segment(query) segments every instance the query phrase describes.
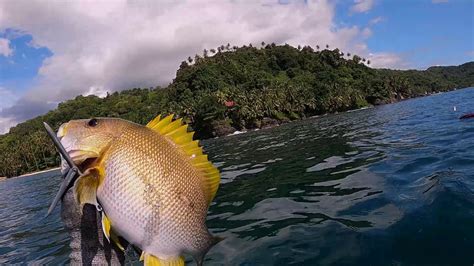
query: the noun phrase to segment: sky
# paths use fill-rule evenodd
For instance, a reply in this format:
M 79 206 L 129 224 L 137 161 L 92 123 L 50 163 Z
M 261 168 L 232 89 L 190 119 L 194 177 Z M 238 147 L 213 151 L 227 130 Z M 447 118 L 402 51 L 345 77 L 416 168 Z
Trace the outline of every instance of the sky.
M 0 134 L 8 132 L 10 127 L 55 108 L 59 102 L 81 95 L 94 94 L 100 96 L 127 88 L 165 86 L 172 81 L 181 62 L 189 56 L 225 44 L 237 45 L 267 43 L 320 46 L 328 46 L 370 59 L 372 68 L 423 69 L 433 65 L 457 65 L 474 60 L 474 1 L 467 0 L 269 0 L 163 1 L 126 0 L 108 1 L 64 1 L 2 0 L 0 4 Z

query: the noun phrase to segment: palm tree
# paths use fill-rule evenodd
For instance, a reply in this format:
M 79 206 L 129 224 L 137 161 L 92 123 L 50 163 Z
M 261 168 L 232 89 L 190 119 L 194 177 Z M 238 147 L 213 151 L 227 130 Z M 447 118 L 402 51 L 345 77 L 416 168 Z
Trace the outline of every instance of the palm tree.
M 198 61 L 202 58 L 197 54 L 196 53 L 194 61 L 197 63 L 198 63 Z
M 265 45 L 265 42 L 263 40 L 261 43 L 262 47 L 266 46 Z
M 321 49 L 320 48 L 320 46 L 318 45 L 316 45 L 317 50 Z
M 350 57 L 351 57 L 351 53 L 347 53 L 347 56 Z
M 303 47 L 303 51 L 312 52 L 314 52 L 314 49 L 309 45 Z
M 301 50 L 301 45 L 298 45 L 297 49 L 300 50 Z
M 179 67 L 179 69 L 183 69 L 187 67 L 188 65 L 187 61 L 182 61 Z
M 326 45 L 326 49 L 329 49 L 329 45 L 327 43 Z
M 189 63 L 192 63 L 193 61 L 193 59 L 190 55 L 187 60 L 188 60 Z
M 354 55 L 352 60 L 356 63 L 358 64 L 361 60 L 361 59 L 358 55 Z
M 367 60 L 367 65 L 370 65 L 371 61 L 369 60 Z
M 226 46 L 226 50 L 230 50 L 231 45 L 230 44 L 229 42 Z
M 206 49 L 204 49 L 203 52 L 204 57 L 207 57 L 208 55 L 208 50 Z
M 210 52 L 214 54 L 216 51 L 215 49 L 210 49 Z

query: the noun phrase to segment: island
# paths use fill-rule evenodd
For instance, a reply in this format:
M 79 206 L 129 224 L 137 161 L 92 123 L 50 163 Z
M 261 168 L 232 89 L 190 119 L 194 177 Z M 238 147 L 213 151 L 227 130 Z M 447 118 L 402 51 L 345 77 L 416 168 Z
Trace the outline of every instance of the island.
M 61 124 L 70 120 L 94 117 L 117 117 L 144 124 L 159 114 L 172 114 L 183 119 L 196 133 L 197 138 L 202 139 L 227 135 L 235 132 L 268 127 L 321 114 L 338 112 L 378 105 L 455 89 L 474 86 L 474 61 L 459 66 L 431 67 L 425 70 L 396 70 L 371 68 L 370 60 L 326 46 L 323 50 L 318 44 L 313 47 L 269 44 L 263 42 L 257 46 L 251 44 L 239 47 L 228 44 L 211 49 L 205 49 L 202 54 L 189 57 L 181 63 L 174 80 L 167 87 L 135 88 L 109 93 L 104 99 L 94 95 L 82 96 L 60 103 L 56 109 L 11 128 L 9 133 L 0 136 L 0 176 L 11 177 L 59 166 L 59 157 L 43 129 L 42 122 L 45 121 L 57 129 Z

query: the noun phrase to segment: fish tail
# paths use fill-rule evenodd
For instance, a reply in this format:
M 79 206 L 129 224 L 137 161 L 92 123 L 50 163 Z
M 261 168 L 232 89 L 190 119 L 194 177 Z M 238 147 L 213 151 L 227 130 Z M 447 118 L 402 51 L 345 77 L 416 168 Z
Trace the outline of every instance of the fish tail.
M 143 253 L 142 256 L 144 260 L 144 265 L 147 266 L 183 266 L 185 265 L 183 256 L 174 257 L 164 260 L 147 253 Z

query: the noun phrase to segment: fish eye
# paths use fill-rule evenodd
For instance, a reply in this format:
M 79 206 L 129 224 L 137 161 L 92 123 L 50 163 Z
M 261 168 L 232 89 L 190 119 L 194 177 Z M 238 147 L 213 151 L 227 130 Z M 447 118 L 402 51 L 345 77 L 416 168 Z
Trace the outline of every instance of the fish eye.
M 90 127 L 94 127 L 98 125 L 98 120 L 94 118 L 92 120 L 91 118 L 88 122 L 88 124 Z

